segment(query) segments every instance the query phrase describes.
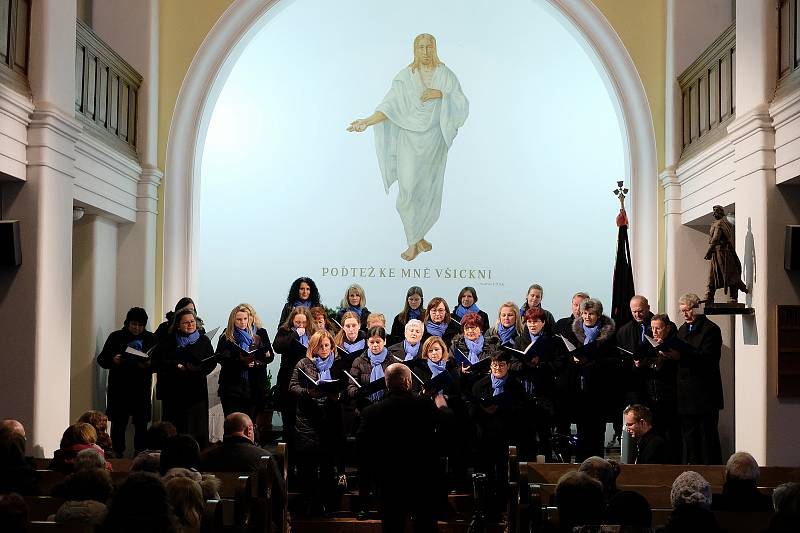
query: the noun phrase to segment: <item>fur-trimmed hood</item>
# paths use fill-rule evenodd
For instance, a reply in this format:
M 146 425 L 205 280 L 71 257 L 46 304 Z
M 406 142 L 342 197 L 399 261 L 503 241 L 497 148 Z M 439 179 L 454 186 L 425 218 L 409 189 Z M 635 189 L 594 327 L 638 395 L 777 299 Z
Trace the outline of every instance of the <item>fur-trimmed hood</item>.
M 600 327 L 600 332 L 597 339 L 597 343 L 601 345 L 607 341 L 615 332 L 615 323 L 613 319 L 605 315 L 601 315 L 598 320 Z M 572 332 L 581 345 L 585 342 L 585 334 L 583 330 L 583 318 L 578 318 L 572 322 Z

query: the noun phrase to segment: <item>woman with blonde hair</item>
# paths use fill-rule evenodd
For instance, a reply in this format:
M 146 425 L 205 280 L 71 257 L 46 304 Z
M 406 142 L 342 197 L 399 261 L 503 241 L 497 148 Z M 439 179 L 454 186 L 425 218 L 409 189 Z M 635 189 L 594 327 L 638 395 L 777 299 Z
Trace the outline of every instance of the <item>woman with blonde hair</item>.
M 514 347 L 516 338 L 523 333 L 523 327 L 519 307 L 513 302 L 509 301 L 502 304 L 499 309 L 496 325 L 487 331 L 487 335 L 495 335 L 500 338 L 501 344 L 507 346 Z
M 342 429 L 342 416 L 341 395 L 339 389 L 326 389 L 313 382 L 320 380 L 339 380 L 343 388 L 346 377 L 340 366 L 335 364 L 338 359 L 333 336 L 328 331 L 318 331 L 311 336 L 305 357 L 296 364 L 292 374 L 289 391 L 298 402 L 295 423 L 295 441 L 303 495 L 306 501 L 306 510 L 310 514 L 321 514 L 330 509 L 338 475 L 337 468 L 341 459 L 344 445 L 344 435 Z
M 356 314 L 359 318 L 362 330 L 367 331 L 367 319 L 370 313 L 366 306 L 366 297 L 364 289 L 358 284 L 352 283 L 347 289 L 340 303 L 340 307 L 337 316 L 337 320 L 341 323 L 343 315 L 348 311 Z
M 166 492 L 170 503 L 177 519 L 180 530 L 184 533 L 190 533 L 199 532 L 205 502 L 200 484 L 193 479 L 186 477 L 173 477 L 165 482 Z
M 277 377 L 277 398 L 282 417 L 284 437 L 290 450 L 294 444 L 294 435 L 296 404 L 296 399 L 289 394 L 290 380 L 295 367 L 299 361 L 305 357 L 310 339 L 316 331 L 313 319 L 308 307 L 298 306 L 290 311 L 286 319 L 277 332 L 274 344 L 275 351 L 281 354 L 280 366 Z
M 231 309 L 226 327 L 219 339 L 216 351 L 222 368 L 219 375 L 218 392 L 225 416 L 234 412 L 242 412 L 254 419 L 266 401 L 266 385 L 267 365 L 275 359 L 268 333 L 262 328 L 255 310 L 251 305 L 242 303 Z

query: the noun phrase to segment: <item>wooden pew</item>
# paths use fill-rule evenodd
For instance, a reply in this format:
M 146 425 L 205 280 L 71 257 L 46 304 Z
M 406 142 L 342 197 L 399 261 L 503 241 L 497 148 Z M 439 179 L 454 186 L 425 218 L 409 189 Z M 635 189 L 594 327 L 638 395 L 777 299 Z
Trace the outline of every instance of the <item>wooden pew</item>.
M 28 521 L 47 521 L 50 515 L 54 515 L 58 509 L 64 502 L 65 500 L 48 496 L 25 496 L 24 499 L 28 508 Z
M 37 483 L 39 495 L 46 496 L 51 495 L 53 488 L 64 480 L 66 476 L 61 472 L 50 470 L 37 470 L 36 472 L 38 480 Z

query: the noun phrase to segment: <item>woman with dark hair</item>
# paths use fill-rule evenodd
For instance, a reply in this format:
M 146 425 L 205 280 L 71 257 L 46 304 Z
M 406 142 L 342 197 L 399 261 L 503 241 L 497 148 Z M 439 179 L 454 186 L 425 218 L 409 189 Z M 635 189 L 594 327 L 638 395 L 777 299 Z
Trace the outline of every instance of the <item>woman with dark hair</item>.
M 457 334 L 453 339 L 450 350 L 450 359 L 456 359 L 456 350 L 463 355 L 473 364 L 496 355 L 502 350 L 500 340 L 496 335 L 484 334 L 486 326 L 478 313 L 466 313 L 461 322 L 462 333 Z M 462 391 L 471 392 L 473 385 L 484 375 L 477 375 L 465 365 L 461 365 L 458 369 L 460 373 L 460 387 Z
M 144 438 L 151 415 L 151 390 L 153 369 L 151 365 L 151 359 L 125 353 L 129 347 L 141 352 L 147 352 L 156 345 L 156 335 L 146 330 L 148 316 L 144 308 L 134 307 L 128 311 L 122 328 L 110 334 L 97 358 L 98 366 L 109 370 L 107 390 L 107 414 L 111 423 L 111 440 L 115 457 L 122 457 L 125 450 L 125 434 L 129 418 L 132 417 L 134 429 L 134 449 L 137 454 L 146 448 Z
M 169 503 L 166 489 L 161 480 L 153 474 L 144 472 L 138 472 L 129 474 L 117 489 L 112 499 L 107 517 L 103 525 L 99 530 L 102 533 L 139 533 L 145 531 L 156 533 L 173 533 L 178 531 L 176 518 Z
M 208 446 L 208 389 L 206 377 L 217 366 L 210 339 L 198 328 L 196 315 L 192 308 L 187 307 L 177 311 L 169 335 L 159 342 L 152 356 L 158 377 L 156 390 L 157 398 L 162 400 L 163 419 L 172 422 L 180 433 L 188 433 L 195 437 L 201 448 Z
M 197 325 L 197 329 L 201 331 L 201 333 L 205 333 L 203 321 L 197 315 L 196 305 L 192 298 L 188 297 L 184 297 L 179 300 L 175 306 L 174 311 L 167 312 L 165 316 L 165 321 L 160 324 L 154 333 L 158 342 L 163 342 L 161 341 L 170 336 L 170 329 L 174 321 L 175 313 L 184 308 L 190 308 L 195 314 Z
M 583 301 L 580 306 L 581 316 L 573 322 L 571 340 L 577 347 L 586 346 L 577 356 L 566 353 L 565 357 L 571 368 L 571 386 L 576 403 L 577 429 L 578 442 L 576 452 L 577 460 L 581 461 L 591 456 L 603 456 L 604 452 L 605 416 L 606 408 L 608 369 L 614 368 L 616 357 L 615 322 L 603 313 L 602 303 L 598 299 L 590 298 Z
M 477 306 L 478 296 L 475 287 L 467 286 L 460 291 L 457 299 L 458 303 L 456 307 L 454 307 L 452 314 L 453 318 L 460 322 L 464 316 L 466 314 L 470 312 L 479 314 L 483 320 L 484 328 L 489 328 L 489 316 Z
M 342 431 L 342 409 L 339 391 L 326 392 L 309 379 L 318 380 L 347 379 L 339 365 L 333 365 L 339 359 L 336 353 L 334 339 L 328 331 L 318 331 L 310 338 L 305 358 L 298 362 L 293 372 L 290 384 L 290 392 L 297 400 L 296 429 L 297 461 L 300 466 L 301 490 L 306 500 L 306 510 L 311 514 L 323 514 L 330 509 L 335 495 L 337 472 L 344 446 L 344 435 Z
M 449 347 L 454 337 L 462 331 L 457 322 L 451 319 L 451 314 L 447 303 L 442 297 L 434 297 L 429 303 L 424 316 L 422 320 L 425 326 L 423 334 L 423 341 L 432 336 L 439 336 Z
M 321 306 L 320 295 L 315 283 L 310 277 L 299 277 L 292 284 L 287 295 L 286 302 L 282 310 L 278 324 L 278 328 L 282 326 L 293 309 L 297 307 L 303 307 L 307 309 Z
M 404 336 L 404 329 L 407 322 L 412 319 L 422 320 L 423 316 L 423 293 L 421 288 L 417 286 L 413 286 L 408 289 L 404 306 L 402 311 L 395 316 L 392 324 L 389 342 L 393 344 L 400 341 Z
M 192 435 L 184 434 L 180 434 L 167 439 L 161 451 L 159 466 L 159 473 L 163 476 L 171 469 L 176 468 L 197 469 L 200 463 L 200 448 L 198 443 Z
M 266 380 L 267 366 L 274 358 L 269 336 L 265 329 L 255 323 L 256 316 L 248 304 L 240 304 L 231 311 L 226 328 L 219 339 L 216 352 L 222 367 L 219 376 L 219 387 L 218 392 L 225 415 L 235 412 L 243 412 L 255 420 L 260 409 L 266 402 L 266 391 L 263 384 Z
M 526 300 L 520 309 L 520 315 L 523 317 L 527 310 L 535 308 L 541 309 L 545 315 L 544 324 L 545 322 L 545 331 L 549 334 L 553 334 L 555 330 L 555 326 L 556 322 L 554 316 L 548 311 L 542 308 L 541 304 L 543 297 L 543 287 L 536 283 L 535 283 L 530 286 L 526 295 Z
M 284 435 L 287 445 L 290 449 L 294 446 L 296 399 L 289 394 L 289 389 L 292 372 L 299 361 L 305 357 L 310 337 L 315 333 L 315 327 L 309 309 L 303 306 L 298 306 L 291 310 L 276 334 L 274 345 L 275 351 L 281 354 L 280 365 L 276 381 L 278 406 L 281 411 Z
M 339 329 L 328 316 L 324 307 L 319 306 L 310 308 L 310 313 L 315 326 L 315 331 L 327 331 L 335 336 L 338 333 Z
M 496 325 L 488 330 L 488 334 L 495 335 L 500 338 L 501 344 L 508 346 L 513 347 L 516 339 L 523 331 L 522 323 L 519 309 L 515 303 L 509 301 L 502 304 L 499 309 Z
M 529 350 L 526 354 L 512 353 L 511 370 L 522 384 L 525 391 L 526 400 L 523 407 L 526 419 L 533 422 L 525 425 L 520 442 L 520 456 L 533 461 L 538 453 L 549 459 L 551 454 L 551 428 L 553 421 L 555 385 L 555 372 L 554 367 L 558 346 L 563 344 L 560 340 L 557 345 L 546 331 L 546 313 L 539 307 L 534 307 L 527 310 L 524 315 L 526 327 L 515 341 L 515 349 L 522 351 Z
M 337 321 L 341 322 L 343 315 L 347 312 L 352 312 L 358 316 L 361 325 L 361 329 L 365 331 L 368 329 L 367 322 L 370 313 L 366 305 L 366 297 L 364 289 L 358 284 L 354 283 L 347 288 L 344 296 L 341 301 L 339 309 L 337 313 Z

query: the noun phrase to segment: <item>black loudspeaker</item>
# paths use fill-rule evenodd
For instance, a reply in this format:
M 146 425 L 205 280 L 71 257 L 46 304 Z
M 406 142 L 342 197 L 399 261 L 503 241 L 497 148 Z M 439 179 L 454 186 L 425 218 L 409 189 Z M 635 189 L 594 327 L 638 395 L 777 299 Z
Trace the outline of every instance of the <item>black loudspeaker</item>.
M 20 232 L 20 224 L 18 220 L 0 220 L 0 266 L 7 267 L 20 267 L 22 260 Z
M 787 225 L 785 228 L 784 266 L 785 270 L 796 270 L 800 269 L 800 225 Z

